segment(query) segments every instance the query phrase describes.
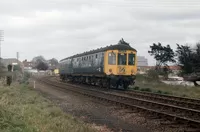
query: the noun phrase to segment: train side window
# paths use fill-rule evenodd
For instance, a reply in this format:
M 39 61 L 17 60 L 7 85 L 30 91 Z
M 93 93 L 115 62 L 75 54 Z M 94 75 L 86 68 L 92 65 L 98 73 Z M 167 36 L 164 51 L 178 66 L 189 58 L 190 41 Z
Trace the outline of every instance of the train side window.
M 108 54 L 108 64 L 111 65 L 116 65 L 116 53 L 112 52 L 111 52 L 109 53 Z
M 97 53 L 96 55 L 96 59 L 98 57 Z
M 128 59 L 128 65 L 135 65 L 135 54 L 129 54 Z

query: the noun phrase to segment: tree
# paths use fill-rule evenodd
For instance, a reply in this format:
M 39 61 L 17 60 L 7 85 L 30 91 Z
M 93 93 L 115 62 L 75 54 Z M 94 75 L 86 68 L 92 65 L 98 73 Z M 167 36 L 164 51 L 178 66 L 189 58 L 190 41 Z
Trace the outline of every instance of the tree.
M 58 67 L 58 60 L 54 58 L 53 58 L 49 60 L 48 59 L 49 70 L 53 70 L 52 71 Z
M 34 57 L 32 61 L 33 65 L 33 68 L 40 70 L 47 70 L 48 68 L 48 64 L 44 57 L 42 56 L 36 56 L 38 57 Z
M 185 77 L 186 80 L 191 81 L 193 82 L 195 86 L 199 85 L 195 82 L 198 81 L 200 81 L 200 77 L 199 73 L 200 73 L 200 43 L 197 43 L 194 49 L 193 49 L 189 46 L 185 45 L 181 45 L 177 44 L 177 48 L 176 52 L 178 59 L 178 63 L 181 68 L 181 75 Z
M 175 53 L 174 53 L 173 49 L 171 49 L 170 45 L 164 46 L 163 47 L 161 43 L 155 44 L 154 42 L 150 47 L 151 50 L 147 52 L 152 56 L 153 56 L 156 61 L 156 66 L 155 70 L 159 73 L 158 74 L 162 75 L 166 78 L 167 78 L 169 73 L 171 72 L 169 68 L 167 63 L 170 62 L 174 63 L 175 62 L 176 62 L 174 58 L 175 57 Z M 161 67 L 164 66 L 163 68 Z
M 32 62 L 34 67 L 41 61 L 47 63 L 46 59 L 42 56 L 40 55 L 41 56 L 37 56 L 32 59 Z
M 178 58 L 178 63 L 180 66 L 182 70 L 183 75 L 184 74 L 188 74 L 196 72 L 199 72 L 200 70 L 200 45 L 198 42 L 195 48 L 196 49 L 193 49 L 189 46 L 185 45 L 181 45 L 177 44 L 177 47 L 176 54 Z
M 40 61 L 37 65 L 36 68 L 39 70 L 47 70 L 48 68 L 48 64 L 43 62 L 44 61 Z
M 157 62 L 156 61 L 156 66 L 155 70 L 157 70 L 157 71 L 160 75 L 164 75 L 165 77 L 166 78 L 167 78 L 169 73 L 170 73 L 170 70 L 167 63 L 170 62 L 174 62 L 172 63 L 176 62 L 174 58 L 175 57 L 175 53 L 174 53 L 173 49 L 171 49 L 170 45 L 164 46 L 163 47 L 161 43 L 155 44 L 154 42 L 152 46 L 150 46 L 150 48 L 151 50 L 147 52 L 152 56 L 154 56 L 154 60 L 155 58 Z M 164 68 L 160 68 L 163 66 L 164 66 Z
M 163 47 L 161 43 L 156 44 L 154 42 L 152 46 L 150 46 L 151 50 L 147 52 L 152 56 L 154 56 L 154 58 L 155 58 L 157 62 L 156 61 L 156 66 L 158 67 L 163 66 L 161 65 L 167 66 L 167 63 L 170 62 L 176 62 L 174 58 L 175 57 L 175 53 L 174 53 L 173 49 L 171 49 L 170 45 L 164 46 Z
M 58 65 L 58 60 L 54 58 L 53 58 L 49 60 L 48 59 L 48 63 L 50 67 L 56 68 Z
M 54 58 L 53 58 L 49 60 L 51 65 L 58 65 L 58 60 Z
M 177 47 L 176 54 L 178 58 L 178 63 L 182 70 L 182 74 L 188 74 L 193 72 L 192 64 L 193 62 L 192 63 L 193 58 L 192 60 L 193 56 L 192 50 L 189 46 L 185 45 L 185 46 L 177 44 Z
M 198 72 L 199 74 L 200 70 L 200 43 L 197 43 L 195 49 L 194 48 L 193 58 L 192 56 L 193 60 L 192 58 L 193 64 L 193 70 L 196 74 Z

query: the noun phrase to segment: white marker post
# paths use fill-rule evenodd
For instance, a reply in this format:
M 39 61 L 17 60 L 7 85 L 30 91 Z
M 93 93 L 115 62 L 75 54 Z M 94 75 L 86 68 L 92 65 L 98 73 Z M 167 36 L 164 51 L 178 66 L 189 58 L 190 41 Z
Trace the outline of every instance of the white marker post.
M 34 90 L 35 88 L 35 80 L 34 82 Z

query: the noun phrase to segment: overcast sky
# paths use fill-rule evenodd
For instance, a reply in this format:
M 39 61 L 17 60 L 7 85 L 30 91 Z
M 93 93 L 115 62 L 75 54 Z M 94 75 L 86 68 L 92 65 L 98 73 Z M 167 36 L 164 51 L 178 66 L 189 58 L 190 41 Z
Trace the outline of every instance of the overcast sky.
M 193 44 L 200 40 L 200 0 L 70 0 L 21 0 L 0 0 L 0 30 L 4 30 L 4 40 L 2 43 L 2 58 L 12 58 L 16 57 L 16 52 L 20 52 L 20 60 L 26 59 L 31 60 L 34 56 L 43 55 L 47 60 L 54 57 L 59 60 L 68 56 L 88 50 L 106 46 L 112 44 L 116 44 L 121 38 L 130 43 L 133 48 L 137 49 L 139 55 L 144 56 L 149 59 L 148 63 L 152 66 L 155 62 L 148 54 L 149 47 L 152 43 L 162 42 L 164 45 L 169 44 L 174 48 L 176 48 L 176 43 L 184 44 L 186 43 Z

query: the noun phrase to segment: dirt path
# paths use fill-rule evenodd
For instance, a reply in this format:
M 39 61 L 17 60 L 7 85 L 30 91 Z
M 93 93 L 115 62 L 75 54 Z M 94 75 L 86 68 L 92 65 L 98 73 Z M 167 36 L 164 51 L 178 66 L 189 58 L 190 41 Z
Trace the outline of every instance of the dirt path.
M 36 81 L 36 85 L 35 90 L 39 91 L 44 96 L 49 99 L 62 109 L 65 112 L 71 114 L 87 123 L 93 124 L 93 123 L 102 128 L 105 126 L 109 128 L 104 130 L 108 130 L 119 132 L 119 131 L 124 132 L 149 132 L 151 131 L 146 129 L 142 126 L 136 125 L 129 122 L 129 123 L 125 120 L 124 120 L 119 116 L 123 116 L 123 112 L 119 113 L 120 109 L 113 105 L 101 103 L 100 101 L 80 95 L 81 94 L 76 94 L 71 92 L 67 92 L 63 90 L 58 90 L 55 88 L 44 85 L 37 82 Z M 32 82 L 31 85 L 33 86 Z

